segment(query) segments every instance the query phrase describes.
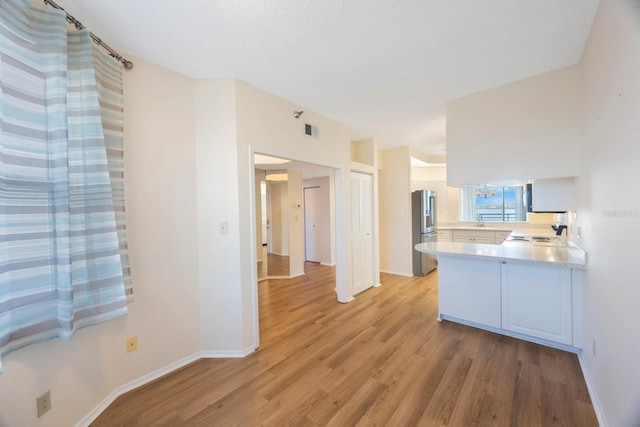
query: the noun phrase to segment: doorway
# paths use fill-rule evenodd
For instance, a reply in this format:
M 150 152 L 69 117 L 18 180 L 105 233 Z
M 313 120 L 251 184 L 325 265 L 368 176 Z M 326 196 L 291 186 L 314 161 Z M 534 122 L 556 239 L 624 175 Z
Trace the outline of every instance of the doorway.
M 334 168 L 327 167 L 315 164 L 256 154 L 254 155 L 254 166 L 256 195 L 255 199 L 256 219 L 257 281 L 262 281 L 275 278 L 294 277 L 305 273 L 305 261 L 312 261 L 332 266 L 336 265 L 335 234 L 335 207 Z
M 331 182 L 329 177 L 320 177 L 312 179 L 303 180 L 304 192 L 305 256 L 305 261 L 316 262 L 325 265 L 334 265 L 331 254 L 331 224 L 330 220 L 331 214 L 330 210 L 331 202 Z

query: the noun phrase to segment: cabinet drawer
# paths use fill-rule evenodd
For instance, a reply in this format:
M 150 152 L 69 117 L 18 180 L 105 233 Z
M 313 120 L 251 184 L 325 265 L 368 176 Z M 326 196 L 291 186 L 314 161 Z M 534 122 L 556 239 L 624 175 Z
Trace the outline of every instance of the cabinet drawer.
M 488 238 L 495 239 L 495 231 L 491 230 L 459 230 L 455 229 L 457 230 L 453 230 L 454 238 L 462 237 L 473 238 Z
M 466 243 L 487 244 L 495 244 L 495 239 L 491 237 L 469 237 L 459 236 L 454 238 L 455 243 L 456 242 Z

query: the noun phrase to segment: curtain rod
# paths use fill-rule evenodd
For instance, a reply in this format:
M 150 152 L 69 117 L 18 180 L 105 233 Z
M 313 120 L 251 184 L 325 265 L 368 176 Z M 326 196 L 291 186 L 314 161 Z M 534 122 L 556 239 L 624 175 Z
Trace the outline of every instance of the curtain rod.
M 124 58 L 94 34 L 90 31 L 90 36 L 94 43 L 108 51 L 110 56 L 115 59 L 123 65 L 125 69 L 130 70 L 133 68 L 133 63 L 130 61 Z M 52 0 L 43 0 L 45 4 L 49 5 L 56 9 L 58 9 L 66 13 L 66 21 L 73 25 L 79 30 L 87 28 L 83 24 L 74 17 L 67 12 L 61 7 Z

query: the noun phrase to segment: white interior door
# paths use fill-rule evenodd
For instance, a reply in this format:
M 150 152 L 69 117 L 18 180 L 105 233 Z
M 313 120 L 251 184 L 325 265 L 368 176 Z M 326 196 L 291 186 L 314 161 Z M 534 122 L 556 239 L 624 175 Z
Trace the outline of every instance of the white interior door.
M 321 258 L 321 221 L 319 208 L 320 208 L 320 187 L 310 187 L 304 189 L 304 216 L 305 238 L 305 261 L 320 262 Z
M 352 232 L 352 279 L 354 294 L 361 292 L 366 289 L 373 286 L 373 258 L 374 254 L 373 249 L 373 180 L 371 175 L 364 174 L 355 172 L 351 172 Z

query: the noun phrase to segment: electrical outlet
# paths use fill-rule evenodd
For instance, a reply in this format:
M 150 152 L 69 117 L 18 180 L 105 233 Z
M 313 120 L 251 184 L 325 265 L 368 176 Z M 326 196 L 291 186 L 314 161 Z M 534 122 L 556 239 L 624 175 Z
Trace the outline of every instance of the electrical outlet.
M 132 352 L 137 350 L 138 348 L 138 338 L 139 337 L 135 336 L 133 337 L 127 338 L 126 343 L 126 352 Z
M 596 355 L 596 342 L 595 338 L 593 338 L 592 347 L 592 351 L 594 358 Z
M 52 408 L 50 392 L 49 390 L 42 395 L 36 398 L 37 410 L 37 416 L 40 417 L 43 415 Z

